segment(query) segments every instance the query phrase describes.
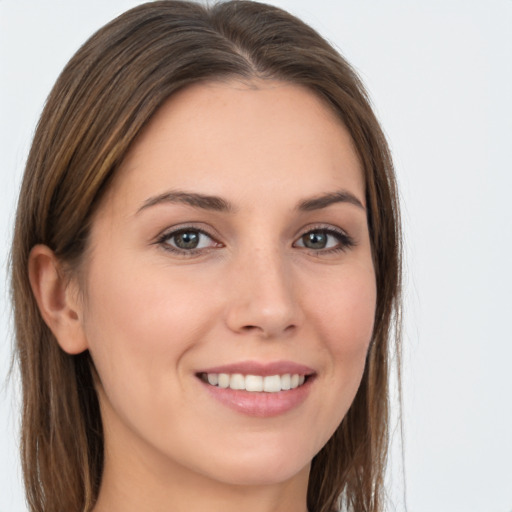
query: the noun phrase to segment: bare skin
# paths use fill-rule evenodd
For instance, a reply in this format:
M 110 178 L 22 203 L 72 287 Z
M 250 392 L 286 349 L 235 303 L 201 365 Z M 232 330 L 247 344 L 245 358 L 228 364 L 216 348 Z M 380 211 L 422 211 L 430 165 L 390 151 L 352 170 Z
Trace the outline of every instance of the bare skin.
M 84 263 L 85 289 L 78 293 L 78 281 L 60 282 L 57 262 L 49 249 L 38 245 L 31 254 L 31 278 L 41 310 L 64 350 L 74 354 L 89 349 L 99 375 L 97 385 L 105 431 L 105 470 L 95 512 L 217 512 L 305 512 L 310 462 L 342 421 L 359 387 L 373 326 L 376 292 L 365 205 L 364 178 L 348 131 L 320 99 L 301 87 L 272 81 L 243 84 L 236 82 L 195 85 L 173 96 L 154 117 L 129 152 L 94 218 L 90 248 Z M 223 367 L 246 368 L 245 364 L 280 374 L 283 387 L 286 373 L 304 373 L 305 382 L 294 389 L 259 393 L 242 391 L 233 394 L 205 381 Z

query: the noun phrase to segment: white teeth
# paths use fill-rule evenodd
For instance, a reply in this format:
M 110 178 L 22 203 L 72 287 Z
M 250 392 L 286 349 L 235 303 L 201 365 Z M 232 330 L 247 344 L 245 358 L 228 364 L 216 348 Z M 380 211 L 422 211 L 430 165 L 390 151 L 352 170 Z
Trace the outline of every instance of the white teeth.
M 241 374 L 234 374 L 230 376 L 229 386 L 230 388 L 236 390 L 241 390 L 245 389 L 245 380 L 243 375 Z
M 289 390 L 291 387 L 291 376 L 290 374 L 286 374 L 282 376 L 281 377 L 281 389 L 284 390 Z
M 234 374 L 219 373 L 221 374 L 209 373 L 202 375 L 202 379 L 213 386 L 217 386 L 221 388 L 229 388 L 235 390 L 245 390 L 251 392 L 261 392 L 274 393 L 294 389 L 305 383 L 305 376 L 297 374 L 290 374 L 266 376 Z
M 248 391 L 255 392 L 259 392 L 263 391 L 263 379 L 261 376 L 247 375 L 245 378 L 245 390 Z
M 209 384 L 214 385 L 214 386 L 218 384 L 218 374 L 207 374 L 207 379 L 209 383 Z
M 263 379 L 263 390 L 266 392 L 277 392 L 281 391 L 281 379 L 279 375 L 275 375 L 273 376 L 265 376 Z
M 218 375 L 218 386 L 222 388 L 229 388 L 230 378 L 229 374 L 226 374 L 222 373 Z

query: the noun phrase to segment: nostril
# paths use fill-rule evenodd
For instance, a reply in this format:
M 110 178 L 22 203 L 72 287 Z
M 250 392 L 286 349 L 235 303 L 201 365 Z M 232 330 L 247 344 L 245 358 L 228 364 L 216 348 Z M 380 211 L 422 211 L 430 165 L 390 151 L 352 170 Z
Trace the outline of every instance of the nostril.
M 285 334 L 288 335 L 296 328 L 296 325 L 290 324 L 281 331 L 281 334 L 278 334 L 278 330 L 268 329 L 263 328 L 265 327 L 254 325 L 246 325 L 241 328 L 241 332 L 258 334 L 265 338 L 269 338 L 277 335 L 278 336 Z

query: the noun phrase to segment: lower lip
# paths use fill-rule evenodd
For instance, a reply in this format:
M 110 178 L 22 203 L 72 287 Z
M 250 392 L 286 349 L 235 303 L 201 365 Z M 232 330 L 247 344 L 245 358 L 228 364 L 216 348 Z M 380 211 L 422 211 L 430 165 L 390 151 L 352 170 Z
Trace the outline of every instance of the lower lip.
M 248 392 L 244 390 L 235 390 L 228 388 L 222 388 L 200 381 L 210 394 L 221 403 L 238 412 L 250 416 L 259 417 L 263 418 L 277 416 L 285 413 L 299 406 L 306 400 L 312 385 L 314 378 L 311 376 L 307 378 L 304 384 L 294 389 L 272 393 L 266 392 Z

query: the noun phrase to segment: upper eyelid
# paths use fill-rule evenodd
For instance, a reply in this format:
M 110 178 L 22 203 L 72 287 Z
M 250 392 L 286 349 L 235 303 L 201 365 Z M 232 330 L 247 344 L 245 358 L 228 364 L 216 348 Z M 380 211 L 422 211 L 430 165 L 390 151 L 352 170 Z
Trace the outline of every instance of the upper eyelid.
M 345 236 L 349 238 L 352 238 L 346 230 L 338 226 L 331 224 L 317 223 L 315 224 L 303 226 L 295 235 L 297 239 L 306 234 L 313 231 L 323 231 L 335 233 Z
M 158 240 L 178 234 L 182 232 L 191 231 L 197 231 L 202 234 L 207 236 L 213 240 L 220 243 L 218 239 L 220 237 L 209 230 L 198 226 L 193 223 L 188 224 L 183 224 L 175 226 L 170 227 L 165 229 L 158 234 L 156 238 Z

